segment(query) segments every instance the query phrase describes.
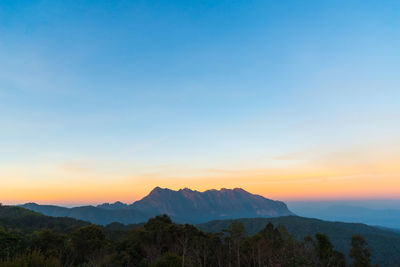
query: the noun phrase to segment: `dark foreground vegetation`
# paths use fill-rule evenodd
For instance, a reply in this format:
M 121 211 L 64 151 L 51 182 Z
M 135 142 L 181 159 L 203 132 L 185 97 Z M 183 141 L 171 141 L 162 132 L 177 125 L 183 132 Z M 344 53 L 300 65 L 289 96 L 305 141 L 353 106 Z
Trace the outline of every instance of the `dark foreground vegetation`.
M 249 266 L 347 266 L 366 267 L 371 266 L 370 251 L 365 239 L 360 235 L 353 235 L 350 241 L 350 260 L 346 263 L 345 255 L 335 250 L 327 235 L 321 234 L 305 237 L 303 241 L 299 241 L 293 238 L 282 225 L 275 227 L 271 222 L 255 235 L 247 236 L 244 225 L 239 221 L 233 221 L 226 230 L 215 233 L 206 233 L 191 225 L 174 224 L 167 215 L 152 218 L 145 224 L 133 226 L 125 226 L 121 224 L 113 224 L 106 227 L 94 225 L 81 221 L 65 218 L 54 218 L 42 215 L 17 207 L 1 206 L 0 211 L 0 266 L 136 266 Z
M 327 235 L 334 246 L 335 249 L 346 255 L 347 262 L 350 262 L 349 253 L 351 246 L 349 241 L 353 235 L 358 234 L 362 235 L 369 245 L 371 252 L 371 258 L 373 263 L 379 263 L 380 266 L 399 266 L 400 250 L 400 235 L 392 230 L 388 229 L 383 229 L 358 223 L 352 223 L 332 222 L 315 219 L 296 216 L 285 216 L 273 218 L 247 218 L 235 220 L 241 222 L 245 227 L 246 231 L 249 236 L 256 234 L 262 230 L 269 222 L 276 226 L 281 225 L 297 240 L 303 240 L 308 236 L 314 236 L 318 233 L 323 233 Z M 212 232 L 217 233 L 229 227 L 234 220 L 222 220 L 196 225 L 196 227 L 205 232 Z

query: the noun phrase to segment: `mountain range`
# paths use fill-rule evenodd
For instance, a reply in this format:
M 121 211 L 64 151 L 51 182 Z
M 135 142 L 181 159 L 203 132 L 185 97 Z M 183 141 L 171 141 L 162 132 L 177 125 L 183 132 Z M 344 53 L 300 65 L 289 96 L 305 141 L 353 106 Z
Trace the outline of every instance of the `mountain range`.
M 70 208 L 48 205 L 40 205 L 33 203 L 28 203 L 20 206 L 49 216 L 60 217 L 70 217 L 95 223 L 105 225 L 114 222 L 129 224 L 144 222 L 151 217 L 162 214 L 168 214 L 174 221 L 182 223 L 201 223 L 214 220 L 244 218 L 265 217 L 277 217 L 281 216 L 294 215 L 283 202 L 271 200 L 259 195 L 252 194 L 240 188 L 215 190 L 215 189 L 202 192 L 197 191 L 186 188 L 177 191 L 156 187 L 146 196 L 140 200 L 130 204 L 125 204 L 121 202 L 116 202 L 112 204 L 106 203 L 96 206 L 85 206 Z

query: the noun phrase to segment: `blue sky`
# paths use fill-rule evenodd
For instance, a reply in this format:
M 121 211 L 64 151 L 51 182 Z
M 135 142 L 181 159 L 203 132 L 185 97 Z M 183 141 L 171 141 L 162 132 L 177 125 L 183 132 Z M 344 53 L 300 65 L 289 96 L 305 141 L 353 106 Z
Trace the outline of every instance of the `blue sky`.
M 130 173 L 141 174 L 143 169 L 164 168 L 165 173 L 173 169 L 172 176 L 192 175 L 191 169 L 239 169 L 300 168 L 304 165 L 313 165 L 322 158 L 335 162 L 345 154 L 350 161 L 369 163 L 378 155 L 391 163 L 400 162 L 395 147 L 400 144 L 400 2 L 394 1 L 1 1 L 0 7 L 0 167 L 3 171 L 3 182 L 10 183 L 13 179 L 42 183 L 57 180 L 56 188 L 68 182 L 55 166 L 78 165 L 77 169 L 94 168 L 94 174 L 116 171 L 125 177 Z M 186 183 L 193 187 L 216 187 L 220 184 L 199 184 L 197 180 Z M 166 186 L 178 187 L 177 182 L 164 181 Z M 111 173 L 103 179 L 113 180 Z

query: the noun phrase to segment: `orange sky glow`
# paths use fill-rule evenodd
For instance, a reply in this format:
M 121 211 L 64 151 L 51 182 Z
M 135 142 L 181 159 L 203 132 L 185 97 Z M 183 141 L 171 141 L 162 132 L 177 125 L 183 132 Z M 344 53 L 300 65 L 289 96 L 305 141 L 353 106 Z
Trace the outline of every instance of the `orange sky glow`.
M 121 165 L 117 168 L 108 167 L 101 164 L 84 167 L 84 163 L 72 162 L 66 163 L 50 168 L 46 165 L 31 165 L 24 168 L 5 166 L 1 166 L 3 182 L 0 191 L 3 202 L 13 204 L 31 202 L 72 205 L 91 204 L 119 201 L 130 203 L 141 198 L 150 192 L 152 188 L 158 186 L 177 190 L 185 187 L 201 191 L 212 189 L 241 187 L 250 192 L 262 195 L 268 198 L 282 200 L 323 200 L 346 199 L 396 199 L 400 194 L 400 166 L 397 155 L 386 153 L 392 157 L 369 156 L 354 158 L 357 153 L 348 154 L 338 153 L 336 161 L 330 156 L 321 157 L 313 160 L 288 163 L 284 167 L 258 168 L 251 168 L 247 166 L 226 168 L 185 168 L 174 166 L 157 166 L 138 169 L 131 169 Z

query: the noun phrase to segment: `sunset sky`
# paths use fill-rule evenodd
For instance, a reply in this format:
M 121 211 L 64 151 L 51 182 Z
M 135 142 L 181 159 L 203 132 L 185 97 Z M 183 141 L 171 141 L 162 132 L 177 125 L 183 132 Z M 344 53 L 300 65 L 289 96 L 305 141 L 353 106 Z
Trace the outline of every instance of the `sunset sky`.
M 253 193 L 279 200 L 400 199 L 400 1 L 102 1 L 34 1 L 2 0 L 0 4 L 0 202 L 10 204 L 29 202 L 75 205 L 120 201 L 132 202 L 144 196 L 155 186 L 177 189 L 187 187 L 198 190 L 241 187 Z

